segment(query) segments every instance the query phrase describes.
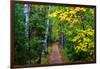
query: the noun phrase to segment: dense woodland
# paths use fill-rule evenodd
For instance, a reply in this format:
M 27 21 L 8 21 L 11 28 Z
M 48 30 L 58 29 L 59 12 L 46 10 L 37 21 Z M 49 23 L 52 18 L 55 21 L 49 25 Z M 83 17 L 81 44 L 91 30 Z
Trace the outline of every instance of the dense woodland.
M 91 7 L 84 7 L 68 6 L 54 5 L 56 6 L 50 5 L 41 5 L 29 4 L 30 8 L 29 19 L 29 21 L 27 25 L 28 36 L 26 39 L 25 32 L 26 25 L 25 27 L 25 15 L 23 11 L 24 11 L 24 4 L 20 4 L 16 3 L 15 6 L 14 20 L 15 22 L 15 47 L 14 45 L 15 55 L 14 62 L 16 65 L 31 64 L 49 64 L 48 61 L 49 56 L 52 50 L 51 51 L 52 45 L 52 43 L 59 42 L 61 50 L 61 52 L 63 59 L 64 63 L 78 62 L 82 62 L 87 61 L 85 62 L 94 61 L 95 59 L 95 8 Z

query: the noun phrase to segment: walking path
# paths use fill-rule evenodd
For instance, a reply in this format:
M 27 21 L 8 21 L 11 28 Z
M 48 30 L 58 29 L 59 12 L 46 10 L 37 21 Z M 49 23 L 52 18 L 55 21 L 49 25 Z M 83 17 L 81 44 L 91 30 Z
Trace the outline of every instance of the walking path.
M 51 53 L 49 57 L 49 64 L 56 64 L 63 63 L 61 52 L 61 48 L 59 46 L 59 42 L 57 42 L 53 44 L 52 47 Z

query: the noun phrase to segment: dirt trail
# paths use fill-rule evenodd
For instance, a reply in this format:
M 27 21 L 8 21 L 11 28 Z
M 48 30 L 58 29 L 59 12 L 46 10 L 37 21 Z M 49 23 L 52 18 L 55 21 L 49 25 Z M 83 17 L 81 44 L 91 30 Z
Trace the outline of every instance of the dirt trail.
M 49 60 L 49 64 L 56 64 L 63 63 L 61 52 L 61 48 L 59 46 L 59 42 L 55 42 L 52 46 L 51 55 L 50 53 Z

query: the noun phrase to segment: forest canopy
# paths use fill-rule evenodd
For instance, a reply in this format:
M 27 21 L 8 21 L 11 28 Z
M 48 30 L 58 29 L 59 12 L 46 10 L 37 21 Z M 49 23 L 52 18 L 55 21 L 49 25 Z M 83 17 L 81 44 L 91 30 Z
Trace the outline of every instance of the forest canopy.
M 54 42 L 56 46 L 57 42 L 58 43 L 58 47 L 61 51 L 61 55 L 64 63 L 79 62 L 77 61 L 84 62 L 95 61 L 95 35 L 95 7 L 81 6 L 74 6 L 52 5 L 34 4 L 27 4 L 26 6 L 30 7 L 30 12 L 28 13 L 24 13 L 25 5 L 26 4 L 20 3 L 15 3 L 14 16 L 15 29 L 15 34 L 14 51 L 15 49 L 14 56 L 14 64 L 18 65 L 33 64 L 49 64 L 49 55 L 51 54 Z

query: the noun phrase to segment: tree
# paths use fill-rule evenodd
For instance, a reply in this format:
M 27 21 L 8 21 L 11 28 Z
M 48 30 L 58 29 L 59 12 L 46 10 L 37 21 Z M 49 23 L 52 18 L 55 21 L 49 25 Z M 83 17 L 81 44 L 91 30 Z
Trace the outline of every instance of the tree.
M 60 8 L 56 7 L 55 6 L 56 10 L 54 9 L 56 11 L 52 11 L 49 15 L 51 19 L 52 17 L 54 21 L 56 18 L 57 20 L 56 22 L 58 26 L 60 23 L 60 28 L 63 30 L 58 29 L 61 31 L 66 35 L 65 40 L 67 40 L 63 43 L 70 49 L 66 50 L 66 54 L 67 54 L 70 56 L 68 57 L 72 59 L 70 60 L 90 60 L 88 59 L 93 60 L 94 58 L 94 38 L 95 40 L 94 35 L 94 25 L 95 27 L 94 22 L 94 8 L 78 7 L 63 7 L 59 9 Z M 55 24 L 54 26 L 56 26 Z

